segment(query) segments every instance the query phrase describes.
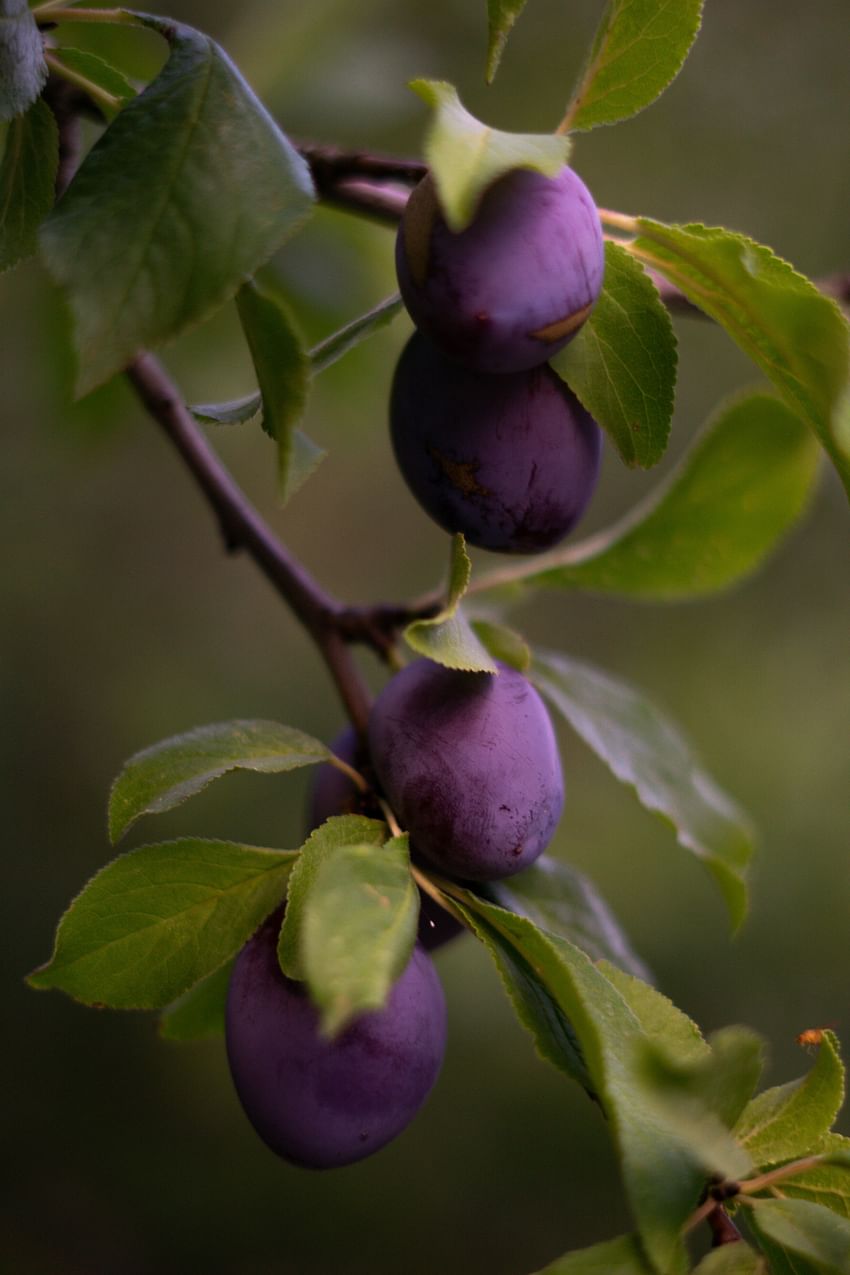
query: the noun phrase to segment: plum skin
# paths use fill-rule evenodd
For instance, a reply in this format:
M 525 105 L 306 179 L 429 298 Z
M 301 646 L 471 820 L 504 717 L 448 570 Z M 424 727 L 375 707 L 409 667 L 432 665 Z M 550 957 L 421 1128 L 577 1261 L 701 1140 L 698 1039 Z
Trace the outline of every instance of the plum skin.
M 281 913 L 277 912 L 260 929 L 238 955 L 229 985 L 226 1009 L 226 1046 L 231 1073 L 242 1107 L 258 1135 L 276 1154 L 301 1167 L 324 1169 L 350 1164 L 377 1151 L 404 1130 L 424 1103 L 440 1071 L 446 1040 L 446 1007 L 441 984 L 428 955 L 418 944 L 382 1010 L 364 1013 L 332 1041 L 321 1036 L 318 1013 L 302 984 L 287 979 L 280 969 L 276 952 Z
M 307 819 L 309 832 L 318 827 L 331 817 L 343 814 L 360 812 L 362 797 L 352 780 L 336 767 L 328 763 L 322 763 L 314 768 L 308 802 Z M 420 889 L 419 898 L 418 940 L 427 951 L 432 952 L 462 933 L 465 927 L 448 912 Z M 341 731 L 330 744 L 331 752 L 353 766 L 359 765 L 359 744 L 357 732 L 349 725 Z M 415 846 L 411 846 L 412 858 L 417 859 Z
M 556 741 L 545 706 L 533 686 L 519 672 L 502 665 L 497 675 L 456 671 L 422 658 L 409 665 L 388 682 L 373 706 L 369 724 L 370 749 L 375 772 L 398 819 L 408 830 L 420 854 L 451 876 L 484 882 L 510 876 L 531 865 L 550 842 L 563 807 L 564 787 Z
M 460 233 L 451 232 L 439 209 L 432 179 L 426 176 L 410 197 L 397 237 L 396 266 L 400 290 L 413 322 L 453 358 L 477 370 L 494 373 L 524 370 L 546 361 L 573 338 L 586 319 L 601 290 L 604 272 L 604 243 L 597 209 L 588 189 L 573 170 L 567 166 L 553 178 L 525 169 L 511 170 L 486 189 L 472 223 Z
M 602 441 L 600 428 L 557 374 L 548 365 L 497 377 L 468 369 L 446 357 L 419 332 L 414 334 L 401 354 L 394 377 L 390 403 L 391 436 L 397 464 L 411 492 L 425 510 L 445 531 L 462 532 L 472 545 L 495 552 L 536 554 L 561 541 L 582 517 L 598 482 Z

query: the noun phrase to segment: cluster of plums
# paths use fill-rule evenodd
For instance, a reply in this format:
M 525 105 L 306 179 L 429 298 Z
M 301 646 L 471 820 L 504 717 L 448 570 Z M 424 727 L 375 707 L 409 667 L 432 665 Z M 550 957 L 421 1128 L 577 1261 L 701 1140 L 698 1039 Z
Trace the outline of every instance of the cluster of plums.
M 509 552 L 542 550 L 563 537 L 583 511 L 595 484 L 601 447 L 598 427 L 545 361 L 579 329 L 600 291 L 604 259 L 598 215 L 586 188 L 569 168 L 553 179 L 515 170 L 490 187 L 470 228 L 456 235 L 447 229 L 428 178 L 415 190 L 399 232 L 397 262 L 402 295 L 419 329 L 401 356 L 393 385 L 391 409 L 393 440 L 403 475 L 421 503 L 442 526 L 485 548 Z M 237 957 L 228 992 L 226 1030 L 229 1063 L 240 1101 L 260 1137 L 283 1158 L 306 1167 L 327 1168 L 354 1162 L 386 1144 L 408 1124 L 425 1100 L 440 1070 L 447 1032 L 444 996 L 429 953 L 460 931 L 459 922 L 423 894 L 414 953 L 382 1010 L 364 1014 L 332 1041 L 321 1036 L 318 1014 L 303 985 L 282 975 L 276 954 L 281 912 L 269 918 Z M 542 700 L 523 674 L 501 665 L 497 675 L 455 671 L 421 658 L 395 674 L 374 703 L 366 742 L 347 729 L 331 745 L 338 756 L 367 772 L 410 837 L 413 859 L 472 886 L 522 871 L 542 853 L 553 835 L 563 804 L 563 782 L 555 736 Z M 325 764 L 317 769 L 308 817 L 312 829 L 333 815 L 369 810 L 355 786 L 338 770 Z

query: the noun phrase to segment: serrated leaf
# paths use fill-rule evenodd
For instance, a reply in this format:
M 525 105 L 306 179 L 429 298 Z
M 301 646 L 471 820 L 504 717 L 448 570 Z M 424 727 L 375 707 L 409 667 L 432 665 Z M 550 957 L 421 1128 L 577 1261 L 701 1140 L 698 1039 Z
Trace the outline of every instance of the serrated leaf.
M 624 970 L 619 965 L 603 959 L 599 967 L 628 1005 L 649 1041 L 664 1042 L 670 1054 L 684 1064 L 691 1064 L 710 1057 L 710 1049 L 697 1024 L 666 996 L 648 983 L 643 977 Z
M 302 948 L 301 934 L 309 897 L 319 871 L 325 860 L 339 848 L 349 845 L 383 846 L 387 840 L 388 830 L 384 822 L 356 815 L 333 816 L 313 832 L 303 846 L 289 879 L 287 890 L 287 903 L 278 943 L 278 959 L 283 973 L 291 979 L 302 980 L 306 977 L 301 956 Z
M 598 1244 L 588 1248 L 568 1253 L 536 1273 L 536 1275 L 651 1275 L 653 1268 L 647 1261 L 637 1238 L 633 1236 L 624 1236 L 614 1240 Z
M 663 601 L 700 597 L 729 587 L 754 571 L 805 511 L 818 470 L 818 448 L 798 417 L 773 396 L 755 392 L 723 404 L 681 462 L 653 494 L 612 527 L 564 550 L 540 556 L 536 561 L 491 575 L 492 586 L 510 584 L 583 589 L 591 592 Z M 491 586 L 485 575 L 476 582 L 480 590 Z
M 746 873 L 753 851 L 753 834 L 748 821 L 740 809 L 700 767 L 680 731 L 639 691 L 594 667 L 553 652 L 536 652 L 532 667 L 532 680 L 572 727 L 621 782 L 633 787 L 639 800 L 649 810 L 659 814 L 673 826 L 680 844 L 701 859 L 721 889 L 735 928 L 743 921 L 747 905 Z
M 0 0 L 0 122 L 11 120 L 28 109 L 40 94 L 47 78 L 48 69 L 45 62 L 42 38 L 26 0 Z
M 582 131 L 602 124 L 611 124 L 635 115 L 653 102 L 678 74 L 698 32 L 701 20 L 702 0 L 617 0 L 608 0 L 562 127 Z
M 415 942 L 418 913 L 418 893 L 410 871 L 408 838 L 405 833 L 378 847 L 368 844 L 340 846 L 331 851 L 318 866 L 302 919 L 301 948 L 303 967 L 311 995 L 321 1012 L 322 1030 L 329 1036 L 336 1035 L 361 1013 L 383 1008 L 393 984 L 408 963 Z
M 237 308 L 258 381 L 262 407 L 262 428 L 277 444 L 279 498 L 284 504 L 293 493 L 292 473 L 295 448 L 295 429 L 305 410 L 310 387 L 310 363 L 279 289 L 269 277 L 260 282 L 255 279 L 243 285 L 236 297 Z M 296 476 L 301 481 L 306 477 L 301 466 Z
M 824 1031 L 817 1058 L 807 1075 L 789 1083 L 766 1090 L 754 1098 L 744 1111 L 736 1127 L 736 1134 L 760 1169 L 811 1153 L 817 1143 L 830 1129 L 843 1103 L 845 1072 L 838 1050 L 838 1041 L 832 1031 Z
M 726 1243 L 710 1253 L 694 1268 L 693 1275 L 769 1275 L 766 1263 L 762 1257 L 745 1242 Z
M 827 1207 L 850 1221 L 850 1139 L 830 1132 L 814 1148 L 815 1152 L 830 1157 L 828 1161 L 802 1174 L 783 1180 L 780 1187 L 783 1195 L 806 1200 Z
M 228 988 L 233 962 L 227 963 L 191 988 L 163 1011 L 159 1019 L 158 1030 L 161 1038 L 179 1042 L 193 1041 L 223 1036 L 225 1027 L 225 1010 Z
M 459 533 L 452 537 L 452 544 L 446 605 L 434 618 L 411 622 L 404 630 L 404 638 L 414 651 L 449 668 L 497 674 L 498 668 L 460 610 L 460 602 L 468 586 L 472 570 L 463 535 Z
M 671 1048 L 668 1040 L 662 1036 L 648 1050 L 644 1060 L 648 1081 L 662 1092 L 664 1099 L 679 1103 L 696 1103 L 716 1115 L 726 1128 L 732 1128 L 754 1092 L 764 1065 L 764 1047 L 762 1039 L 746 1028 L 728 1027 L 712 1034 L 706 1054 L 697 1058 L 683 1059 Z
M 336 362 L 363 341 L 387 327 L 403 309 L 403 304 L 400 294 L 396 293 L 381 302 L 371 310 L 356 318 L 316 345 L 309 352 L 313 373 L 320 373 Z
M 134 822 L 144 814 L 164 812 L 173 808 L 199 792 L 211 782 L 231 771 L 239 769 L 267 773 L 279 773 L 331 759 L 331 753 L 322 742 L 296 729 L 269 721 L 236 720 L 199 727 L 160 742 L 139 752 L 128 760 L 115 782 L 110 793 L 108 821 L 112 843 L 120 839 Z
M 97 55 L 86 50 L 64 45 L 50 51 L 52 58 L 104 91 L 107 96 L 99 96 L 97 101 L 107 119 L 111 121 L 125 104 L 136 96 L 135 90 L 123 73 Z
M 605 271 L 602 291 L 589 317 L 573 341 L 551 360 L 552 367 L 562 377 L 613 442 L 626 465 L 648 468 L 657 463 L 666 450 L 674 406 L 678 348 L 671 320 L 652 280 L 622 246 L 609 240 L 605 245 Z
M 488 45 L 486 69 L 486 82 L 492 83 L 499 65 L 510 32 L 525 6 L 527 0 L 488 0 Z
M 55 181 L 58 163 L 58 131 L 53 113 L 43 100 L 37 100 L 27 111 L 9 124 L 0 169 L 0 272 L 8 269 L 32 254 L 37 248 L 39 227 L 53 205 Z
M 525 916 L 540 928 L 568 939 L 595 961 L 605 959 L 644 980 L 649 977 L 646 967 L 631 947 L 628 939 L 607 904 L 588 877 L 569 865 L 543 854 L 533 866 L 511 877 L 479 887 L 478 892 L 509 911 Z
M 527 672 L 531 662 L 531 650 L 520 634 L 505 625 L 484 619 L 475 619 L 470 622 L 472 630 L 492 657 L 496 660 L 520 672 Z
M 159 345 L 216 311 L 261 266 L 304 219 L 314 198 L 309 168 L 281 132 L 224 53 L 211 39 L 178 22 L 141 15 L 138 20 L 167 37 L 172 50 L 164 68 L 148 88 L 125 106 L 88 155 L 67 192 L 43 228 L 42 241 L 49 269 L 69 293 L 80 365 L 78 392 L 86 393 L 128 364 L 140 349 Z
M 59 924 L 52 960 L 28 976 L 31 987 L 56 988 L 87 1004 L 127 1009 L 153 1009 L 165 1006 L 233 956 L 281 900 L 295 853 L 257 848 L 229 842 L 188 838 L 141 847 L 118 858 L 101 870 L 73 902 Z
M 194 417 L 202 423 L 229 425 L 247 423 L 255 419 L 261 411 L 263 406 L 261 395 L 256 391 L 239 398 L 218 403 L 189 405 L 189 409 Z
M 420 80 L 411 81 L 411 86 L 435 112 L 426 136 L 424 150 L 445 220 L 452 231 L 461 232 L 472 220 L 481 197 L 490 185 L 507 172 L 517 168 L 532 169 L 552 178 L 566 165 L 570 151 L 569 139 L 551 134 L 517 134 L 493 129 L 481 123 L 462 106 L 455 87 L 445 81 Z
M 748 1213 L 757 1237 L 764 1243 L 774 1275 L 847 1275 L 850 1270 L 850 1222 L 820 1205 L 797 1199 L 762 1200 Z
M 838 305 L 768 248 L 727 229 L 694 224 L 669 226 L 641 217 L 635 221 L 638 236 L 627 248 L 677 285 L 692 302 L 720 324 L 769 379 L 791 409 L 805 420 L 826 448 L 850 494 L 850 328 Z

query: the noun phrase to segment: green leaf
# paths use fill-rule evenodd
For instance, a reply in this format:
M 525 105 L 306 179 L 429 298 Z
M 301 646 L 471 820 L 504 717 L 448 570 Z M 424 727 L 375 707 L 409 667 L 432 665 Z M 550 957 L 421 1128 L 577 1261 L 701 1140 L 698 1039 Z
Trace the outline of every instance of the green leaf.
M 48 76 L 41 35 L 26 0 L 0 0 L 0 122 L 10 120 L 26 111 L 40 94 Z
M 309 353 L 313 373 L 320 373 L 337 361 L 362 342 L 378 332 L 386 328 L 403 309 L 403 303 L 399 293 L 395 293 L 364 314 L 359 316 L 312 348 Z
M 51 50 L 51 56 L 75 74 L 80 76 L 103 91 L 105 96 L 98 96 L 97 101 L 107 120 L 112 120 L 125 104 L 136 96 L 135 90 L 124 74 L 100 57 L 88 51 L 68 46 L 63 46 Z M 114 103 L 110 103 L 109 98 L 114 99 Z
M 287 891 L 287 903 L 278 943 L 278 958 L 283 974 L 292 979 L 301 980 L 305 978 L 302 957 L 302 931 L 309 898 L 322 864 L 340 848 L 350 845 L 368 845 L 376 848 L 384 845 L 388 835 L 387 826 L 381 821 L 355 815 L 344 815 L 331 818 L 312 832 L 302 849 L 289 879 Z
M 764 1062 L 764 1045 L 760 1037 L 744 1027 L 729 1027 L 712 1034 L 708 1051 L 702 1056 L 683 1060 L 663 1036 L 649 1048 L 645 1056 L 646 1074 L 650 1084 L 660 1092 L 664 1100 L 680 1105 L 695 1104 L 717 1116 L 725 1128 L 731 1128 L 752 1096 L 762 1071 Z
M 647 468 L 657 463 L 666 449 L 674 406 L 677 362 L 676 340 L 670 316 L 655 286 L 642 267 L 618 243 L 605 242 L 605 272 L 602 293 L 574 341 L 552 359 L 552 365 L 612 440 L 625 464 Z
M 521 672 L 526 672 L 531 665 L 531 651 L 524 639 L 514 630 L 504 625 L 483 619 L 476 619 L 471 622 L 472 630 L 493 658 Z
M 233 770 L 240 769 L 266 773 L 280 773 L 333 758 L 324 744 L 298 730 L 267 720 L 235 720 L 200 727 L 158 743 L 135 754 L 125 765 L 112 787 L 109 803 L 109 831 L 113 843 L 120 839 L 139 817 L 148 813 L 160 813 L 172 809 L 200 791 L 212 781 Z
M 233 956 L 281 900 L 295 853 L 256 848 L 230 842 L 187 838 L 140 848 L 121 856 L 101 870 L 76 898 L 60 921 L 51 962 L 33 972 L 27 981 L 35 988 L 58 988 L 86 1004 L 128 1009 L 155 1009 L 166 1005 Z
M 569 1253 L 537 1272 L 536 1275 L 651 1275 L 653 1269 L 645 1259 L 638 1239 L 633 1236 L 624 1236 L 614 1240 L 595 1245 L 589 1248 Z
M 755 392 L 722 405 L 693 447 L 658 490 L 617 524 L 591 538 L 517 568 L 492 573 L 492 585 L 512 583 L 577 588 L 598 593 L 666 601 L 697 597 L 727 588 L 755 570 L 805 510 L 817 474 L 819 450 L 798 418 L 775 397 Z M 479 589 L 490 587 L 486 575 L 476 582 Z
M 768 248 L 732 231 L 695 224 L 669 226 L 641 217 L 635 221 L 638 236 L 627 248 L 677 285 L 692 302 L 719 323 L 769 379 L 788 405 L 807 422 L 828 452 L 850 493 L 850 330 L 840 307 Z
M 159 1022 L 159 1035 L 164 1039 L 181 1042 L 215 1038 L 224 1035 L 226 998 L 233 962 L 227 963 L 192 987 L 162 1012 Z
M 39 227 L 53 205 L 55 181 L 58 163 L 58 132 L 53 113 L 43 100 L 37 100 L 25 113 L 12 121 L 7 130 L 5 148 L 0 166 L 0 272 L 8 269 L 33 253 L 37 249 Z
M 285 503 L 292 493 L 291 476 L 295 428 L 305 410 L 310 386 L 310 363 L 278 287 L 267 277 L 261 282 L 252 279 L 238 291 L 236 301 L 242 327 L 251 355 L 260 389 L 263 429 L 278 445 L 278 482 L 281 501 Z
M 414 651 L 449 668 L 497 674 L 498 668 L 460 610 L 460 602 L 468 586 L 471 574 L 471 562 L 466 551 L 464 537 L 458 533 L 452 539 L 451 559 L 446 603 L 443 609 L 432 619 L 414 621 L 404 629 L 404 638 Z
M 765 1261 L 745 1242 L 734 1242 L 715 1249 L 704 1258 L 694 1270 L 693 1275 L 769 1275 Z
M 686 741 L 675 726 L 636 689 L 591 666 L 557 653 L 537 652 L 534 658 L 532 680 L 573 728 L 621 782 L 633 786 L 638 798 L 646 808 L 659 814 L 673 826 L 680 844 L 701 859 L 719 886 L 728 907 L 733 926 L 738 927 L 747 911 L 746 872 L 753 850 L 753 837 L 749 822 L 737 806 L 699 766 Z
M 329 1036 L 338 1034 L 360 1013 L 383 1008 L 393 984 L 409 962 L 416 935 L 419 896 L 410 871 L 408 840 L 406 833 L 379 847 L 368 844 L 341 846 L 331 851 L 317 868 L 302 921 L 301 946 L 303 965 L 312 998 L 321 1011 L 322 1030 Z
M 262 396 L 256 391 L 239 398 L 219 403 L 189 405 L 189 409 L 195 418 L 202 423 L 221 424 L 225 425 L 249 423 L 263 410 Z
M 604 960 L 598 965 L 608 980 L 617 990 L 634 1015 L 649 1042 L 663 1042 L 670 1055 L 684 1065 L 705 1061 L 710 1055 L 710 1049 L 696 1023 L 670 1000 L 641 977 L 624 970 L 617 964 Z
M 455 88 L 445 81 L 420 80 L 412 81 L 411 86 L 435 112 L 425 140 L 424 152 L 435 184 L 440 206 L 450 229 L 456 232 L 463 230 L 472 220 L 481 197 L 487 188 L 508 171 L 518 168 L 532 169 L 550 177 L 557 175 L 567 162 L 570 150 L 569 139 L 551 134 L 521 134 L 504 132 L 487 127 L 470 114 L 461 104 Z
M 830 1132 L 819 1142 L 814 1150 L 827 1156 L 834 1155 L 841 1163 L 824 1163 L 804 1173 L 782 1181 L 781 1188 L 783 1195 L 806 1200 L 829 1208 L 850 1221 L 850 1163 L 846 1162 L 850 1154 L 850 1139 Z
M 811 1153 L 819 1139 L 829 1131 L 843 1103 L 845 1074 L 834 1033 L 825 1030 L 816 1061 L 807 1075 L 784 1085 L 765 1090 L 749 1103 L 736 1126 L 736 1134 L 759 1167 L 767 1167 Z
M 760 1200 L 748 1214 L 758 1239 L 768 1242 L 765 1246 L 774 1275 L 844 1275 L 850 1273 L 850 1222 L 820 1205 L 797 1199 Z
M 584 131 L 601 124 L 610 124 L 634 116 L 655 100 L 677 75 L 696 37 L 701 22 L 702 0 L 661 0 L 608 0 L 586 62 L 561 129 Z
M 569 865 L 544 855 L 531 867 L 506 879 L 492 882 L 478 888 L 478 892 L 507 910 L 526 917 L 540 928 L 568 939 L 594 960 L 607 959 L 617 966 L 642 978 L 648 978 L 646 967 L 630 946 L 628 939 L 607 904 L 588 877 Z
M 501 60 L 508 36 L 515 23 L 525 6 L 526 0 L 488 0 L 488 45 L 486 71 L 486 82 L 492 83 Z
M 309 169 L 216 43 L 186 25 L 142 15 L 139 20 L 167 37 L 172 49 L 165 67 L 148 88 L 126 105 L 88 155 L 68 191 L 44 226 L 42 240 L 49 269 L 69 293 L 80 365 L 78 391 L 84 394 L 128 364 L 141 348 L 159 345 L 216 311 L 261 266 L 304 219 L 314 198 Z

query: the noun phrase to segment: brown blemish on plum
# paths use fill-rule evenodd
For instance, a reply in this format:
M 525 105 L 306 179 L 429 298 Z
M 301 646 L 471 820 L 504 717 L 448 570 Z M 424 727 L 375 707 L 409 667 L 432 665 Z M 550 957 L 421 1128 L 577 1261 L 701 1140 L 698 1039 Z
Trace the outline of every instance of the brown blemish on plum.
M 478 482 L 475 476 L 480 465 L 475 462 L 462 462 L 452 461 L 434 448 L 429 448 L 428 453 L 441 469 L 450 483 L 466 496 L 490 496 L 489 489 Z
M 585 322 L 593 307 L 592 302 L 579 310 L 561 319 L 529 333 L 530 337 L 549 343 L 557 342 L 575 331 Z
M 427 175 L 414 189 L 409 198 L 405 209 L 402 227 L 404 248 L 411 274 L 416 284 L 421 287 L 426 283 L 430 243 L 433 226 L 438 212 L 438 205 L 436 193 L 431 176 Z

